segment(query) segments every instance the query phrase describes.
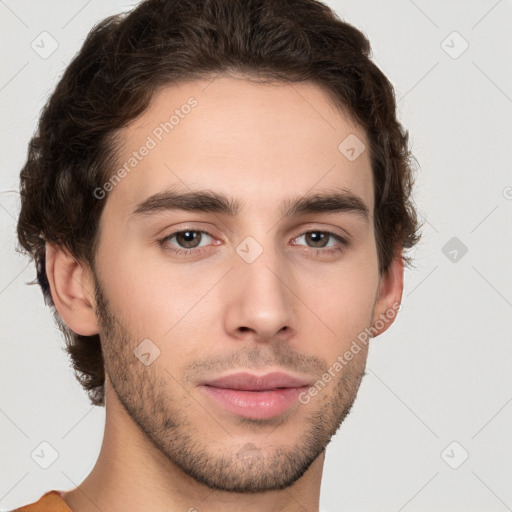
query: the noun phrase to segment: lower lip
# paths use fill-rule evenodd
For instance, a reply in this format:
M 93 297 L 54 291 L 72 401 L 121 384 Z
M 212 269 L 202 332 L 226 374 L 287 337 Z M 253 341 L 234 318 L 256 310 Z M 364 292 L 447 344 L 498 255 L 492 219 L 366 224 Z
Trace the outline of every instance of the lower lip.
M 252 419 L 269 419 L 280 415 L 298 402 L 298 395 L 303 391 L 307 389 L 308 386 L 261 391 L 249 391 L 224 388 L 220 388 L 209 386 L 201 386 L 202 389 L 214 400 L 226 410 L 237 415 Z

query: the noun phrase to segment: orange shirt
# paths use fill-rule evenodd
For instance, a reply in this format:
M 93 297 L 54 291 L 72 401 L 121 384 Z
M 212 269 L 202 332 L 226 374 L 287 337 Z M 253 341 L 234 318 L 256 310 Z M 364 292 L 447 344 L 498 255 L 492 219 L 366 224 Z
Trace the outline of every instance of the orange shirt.
M 46 493 L 37 501 L 14 510 L 13 512 L 72 512 L 65 501 L 61 498 L 60 491 L 52 490 Z

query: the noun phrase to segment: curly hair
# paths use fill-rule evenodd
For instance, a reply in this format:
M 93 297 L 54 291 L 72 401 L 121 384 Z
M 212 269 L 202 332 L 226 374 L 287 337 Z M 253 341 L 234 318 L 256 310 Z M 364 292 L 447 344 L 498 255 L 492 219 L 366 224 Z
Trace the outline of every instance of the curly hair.
M 65 248 L 79 261 L 92 267 L 97 246 L 99 220 L 106 201 L 100 200 L 91 192 L 106 181 L 116 163 L 117 135 L 120 129 L 147 109 L 156 90 L 169 85 L 236 72 L 256 81 L 278 81 L 284 83 L 310 82 L 317 85 L 364 130 L 369 142 L 374 185 L 375 205 L 374 227 L 380 272 L 385 273 L 398 250 L 411 248 L 419 239 L 419 226 L 411 195 L 415 160 L 408 147 L 408 133 L 397 120 L 394 87 L 371 59 L 370 43 L 363 33 L 344 21 L 327 6 L 316 0 L 145 0 L 130 12 L 106 18 L 90 31 L 81 49 L 70 63 L 42 111 L 37 130 L 29 143 L 27 159 L 20 173 L 21 209 L 17 228 L 20 250 L 29 254 L 36 264 L 37 280 L 63 334 L 76 377 L 87 393 L 92 405 L 104 405 L 104 365 L 99 335 L 85 336 L 72 332 L 61 319 L 52 300 L 45 268 L 45 243 L 52 243 Z M 404 250 L 402 257 L 405 264 L 412 263 Z

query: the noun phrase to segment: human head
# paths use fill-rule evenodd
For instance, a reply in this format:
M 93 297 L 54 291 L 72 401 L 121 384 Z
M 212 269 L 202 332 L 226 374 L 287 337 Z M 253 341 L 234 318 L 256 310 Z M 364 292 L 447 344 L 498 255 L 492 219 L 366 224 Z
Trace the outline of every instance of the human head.
M 339 111 L 364 134 L 372 172 L 374 205 L 373 222 L 379 275 L 385 275 L 395 257 L 408 259 L 402 252 L 415 244 L 418 238 L 416 216 L 410 200 L 412 172 L 407 133 L 396 119 L 396 105 L 391 84 L 370 58 L 369 42 L 362 33 L 342 21 L 326 6 L 313 0 L 285 1 L 166 1 L 148 0 L 126 15 L 109 17 L 92 30 L 79 53 L 68 67 L 43 111 L 37 133 L 30 142 L 28 159 L 21 173 L 21 208 L 18 230 L 20 244 L 35 260 L 38 280 L 48 303 L 54 305 L 46 273 L 46 244 L 54 244 L 66 248 L 73 257 L 94 270 L 100 232 L 98 226 L 110 196 L 101 197 L 93 192 L 102 189 L 120 165 L 124 141 L 120 134 L 126 126 L 147 112 L 156 96 L 168 87 L 236 75 L 258 84 L 311 84 L 320 88 Z M 55 312 L 66 337 L 67 348 L 80 381 L 94 405 L 104 405 L 104 365 L 99 334 L 84 335 L 70 330 Z

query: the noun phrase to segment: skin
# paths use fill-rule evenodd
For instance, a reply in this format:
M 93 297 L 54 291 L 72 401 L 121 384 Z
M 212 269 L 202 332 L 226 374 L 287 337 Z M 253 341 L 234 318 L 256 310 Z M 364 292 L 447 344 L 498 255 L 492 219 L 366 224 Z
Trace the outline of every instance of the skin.
M 334 106 L 322 89 L 312 84 L 256 84 L 241 77 L 225 76 L 209 81 L 188 82 L 159 90 L 146 113 L 119 132 L 121 163 L 143 145 L 156 126 L 193 96 L 199 104 L 108 194 L 100 222 L 100 235 L 93 273 L 86 264 L 76 261 L 63 247 L 47 246 L 47 272 L 55 306 L 72 331 L 85 335 L 100 333 L 106 368 L 106 424 L 100 455 L 91 473 L 79 487 L 63 495 L 73 512 L 126 510 L 175 511 L 317 511 L 325 448 L 355 400 L 366 362 L 367 344 L 306 404 L 296 403 L 280 417 L 256 421 L 225 411 L 198 387 L 200 380 L 242 370 L 260 374 L 278 370 L 316 382 L 350 346 L 355 338 L 401 300 L 403 268 L 400 250 L 385 275 L 379 274 L 373 219 L 373 181 L 368 149 L 351 162 L 337 149 L 340 142 L 353 133 L 369 148 L 365 132 Z M 146 216 L 129 215 L 142 200 L 172 187 L 185 191 L 209 188 L 240 202 L 241 209 L 234 217 L 222 213 L 169 210 Z M 361 199 L 369 210 L 368 220 L 353 210 L 282 217 L 282 203 L 309 194 L 344 189 Z M 209 234 L 198 243 L 203 252 L 178 256 L 164 247 L 183 248 L 183 237 L 157 241 L 180 230 L 206 230 Z M 146 338 L 160 350 L 160 355 L 147 367 L 132 352 Z M 309 231 L 334 233 L 350 240 L 348 246 L 329 254 L 321 251 L 341 246 L 336 238 L 327 236 L 326 248 L 304 235 Z M 251 264 L 244 260 L 235 249 L 250 235 L 263 251 Z M 391 326 L 392 318 L 377 333 Z

